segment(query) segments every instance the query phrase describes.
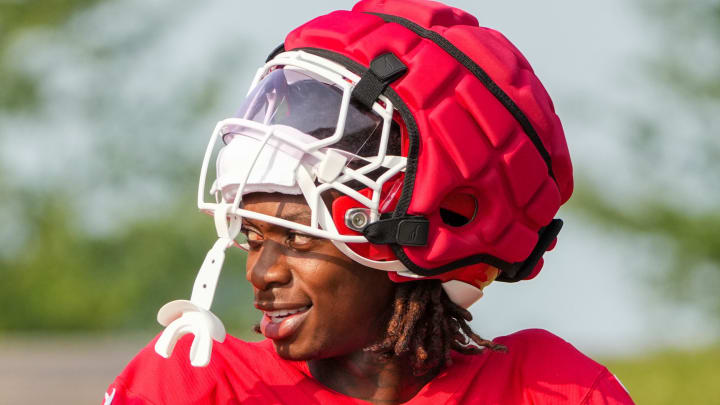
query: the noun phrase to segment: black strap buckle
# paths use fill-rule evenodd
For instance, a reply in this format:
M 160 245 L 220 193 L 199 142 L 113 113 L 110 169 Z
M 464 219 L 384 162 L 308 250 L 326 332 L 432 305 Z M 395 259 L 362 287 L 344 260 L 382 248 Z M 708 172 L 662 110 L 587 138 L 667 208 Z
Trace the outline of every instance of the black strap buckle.
M 406 246 L 423 246 L 427 244 L 429 229 L 429 221 L 425 218 L 421 216 L 404 216 L 378 220 L 368 225 L 364 228 L 362 232 L 369 242 L 376 244 L 394 244 Z

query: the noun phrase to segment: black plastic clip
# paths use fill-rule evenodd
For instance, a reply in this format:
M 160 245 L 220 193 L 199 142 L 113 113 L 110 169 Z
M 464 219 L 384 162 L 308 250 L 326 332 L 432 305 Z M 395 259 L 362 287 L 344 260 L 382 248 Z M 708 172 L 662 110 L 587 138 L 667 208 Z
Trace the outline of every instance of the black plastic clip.
M 396 244 L 406 246 L 423 246 L 427 244 L 429 229 L 429 221 L 425 218 L 421 216 L 404 216 L 378 220 L 368 225 L 364 228 L 362 232 L 369 242 L 376 244 Z
M 393 53 L 386 53 L 377 57 L 371 61 L 369 69 L 364 73 L 352 92 L 352 97 L 370 110 L 373 104 L 388 85 L 403 75 L 407 71 L 407 67 Z

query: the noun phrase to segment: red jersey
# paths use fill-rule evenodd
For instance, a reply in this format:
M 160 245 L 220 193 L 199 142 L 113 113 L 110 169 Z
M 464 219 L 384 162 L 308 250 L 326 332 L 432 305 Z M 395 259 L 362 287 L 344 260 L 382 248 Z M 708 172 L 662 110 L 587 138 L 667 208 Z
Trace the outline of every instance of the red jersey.
M 223 344 L 214 343 L 211 363 L 203 369 L 190 366 L 188 352 L 192 338 L 186 335 L 177 345 L 171 359 L 165 359 L 154 353 L 154 341 L 142 350 L 110 386 L 105 396 L 105 405 L 215 404 L 220 405 L 251 404 L 367 404 L 367 402 L 347 396 L 329 389 L 313 378 L 306 362 L 286 361 L 277 355 L 270 340 L 254 343 L 244 342 L 229 335 Z M 609 405 L 634 404 L 626 390 L 606 368 L 581 353 L 567 342 L 544 330 L 525 330 L 494 340 L 508 348 L 508 353 L 486 351 L 476 355 L 452 354 L 453 364 L 421 389 L 407 404 L 495 404 L 504 405 L 527 404 Z

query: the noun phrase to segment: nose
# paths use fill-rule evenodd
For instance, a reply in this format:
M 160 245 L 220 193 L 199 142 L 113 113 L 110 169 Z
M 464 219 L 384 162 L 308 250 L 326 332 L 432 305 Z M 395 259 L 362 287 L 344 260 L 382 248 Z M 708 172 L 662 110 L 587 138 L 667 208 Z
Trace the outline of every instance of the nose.
M 287 258 L 284 246 L 280 243 L 267 239 L 259 250 L 249 252 L 246 264 L 246 279 L 258 290 L 268 290 L 288 284 L 293 278 L 286 259 Z

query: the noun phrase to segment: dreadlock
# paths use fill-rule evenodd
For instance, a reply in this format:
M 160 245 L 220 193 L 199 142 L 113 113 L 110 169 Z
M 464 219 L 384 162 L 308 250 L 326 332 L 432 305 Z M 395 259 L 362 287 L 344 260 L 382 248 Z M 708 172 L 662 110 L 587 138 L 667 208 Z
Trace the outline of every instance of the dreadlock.
M 485 348 L 495 351 L 507 351 L 504 346 L 482 338 L 473 331 L 467 322 L 473 320 L 470 312 L 451 301 L 443 289 L 440 280 L 421 280 L 397 284 L 395 292 L 393 310 L 383 340 L 365 349 L 373 352 L 390 356 L 410 355 L 414 374 L 421 375 L 450 366 L 452 350 L 465 354 L 478 354 Z

